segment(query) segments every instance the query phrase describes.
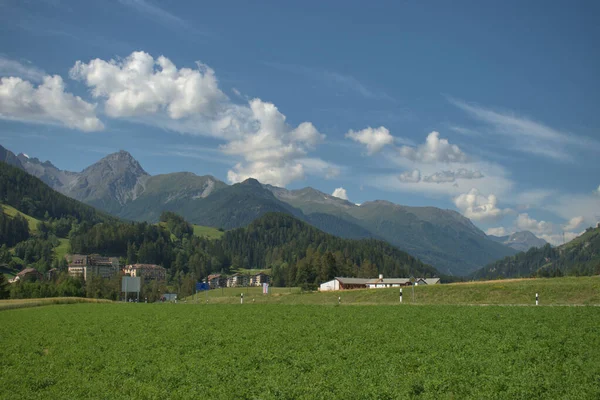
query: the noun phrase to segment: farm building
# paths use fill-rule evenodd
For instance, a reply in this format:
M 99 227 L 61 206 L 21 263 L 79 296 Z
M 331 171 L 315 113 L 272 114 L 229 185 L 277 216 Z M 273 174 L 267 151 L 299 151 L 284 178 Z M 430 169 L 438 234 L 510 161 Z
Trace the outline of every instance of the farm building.
M 319 291 L 330 291 L 356 289 L 374 288 L 383 288 L 407 286 L 411 286 L 411 280 L 407 278 L 383 278 L 383 275 L 379 275 L 379 277 L 374 279 L 337 277 L 330 281 L 323 283 L 319 286 Z M 419 284 L 436 284 L 440 283 L 440 278 L 419 278 L 414 283 L 423 282 Z
M 367 288 L 384 288 L 391 287 L 410 286 L 411 284 L 410 279 L 406 278 L 383 278 L 383 275 L 379 275 L 379 278 L 369 280 L 366 285 Z
M 428 285 L 439 284 L 440 282 L 440 278 L 420 278 L 415 281 L 415 285 Z

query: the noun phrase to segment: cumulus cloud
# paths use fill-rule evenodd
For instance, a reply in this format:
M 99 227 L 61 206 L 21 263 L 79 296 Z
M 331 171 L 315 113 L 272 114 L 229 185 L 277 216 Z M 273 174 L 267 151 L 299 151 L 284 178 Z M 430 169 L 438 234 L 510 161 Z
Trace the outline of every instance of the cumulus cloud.
M 600 195 L 600 185 L 599 185 L 595 192 L 595 194 Z
M 425 143 L 417 147 L 403 146 L 398 149 L 400 155 L 413 161 L 427 163 L 434 163 L 438 162 L 447 163 L 465 163 L 469 161 L 465 153 L 456 145 L 450 144 L 447 139 L 440 139 L 439 133 L 434 131 L 427 136 Z
M 337 188 L 333 191 L 332 196 L 345 200 L 348 200 L 347 192 L 345 191 L 347 190 L 342 187 L 338 187 L 340 188 Z
M 538 221 L 532 218 L 526 213 L 521 213 L 523 214 L 519 214 L 515 222 L 516 226 L 518 230 L 526 230 L 531 232 L 537 235 L 548 235 L 552 234 L 553 230 L 553 226 L 551 223 L 544 221 Z
M 60 75 L 44 76 L 43 82 L 36 87 L 30 82 L 17 77 L 5 77 L 0 79 L 0 118 L 28 122 L 64 125 L 69 128 L 87 131 L 98 131 L 104 128 L 103 124 L 96 116 L 95 111 L 96 105 L 88 103 L 79 97 L 65 91 L 65 85 Z
M 485 231 L 486 235 L 487 235 L 500 236 L 498 237 L 509 235 L 509 232 L 503 227 L 493 227 L 495 228 L 490 228 Z
M 92 97 L 104 100 L 105 111 L 110 117 L 149 121 L 172 130 L 188 133 L 213 136 L 226 142 L 220 148 L 225 154 L 243 159 L 228 171 L 228 180 L 233 183 L 252 177 L 262 182 L 278 186 L 285 186 L 293 181 L 304 178 L 307 172 L 331 177 L 339 174 L 339 169 L 324 161 L 307 156 L 325 137 L 309 122 L 304 122 L 295 127 L 288 124 L 285 117 L 274 104 L 256 98 L 243 105 L 233 103 L 220 89 L 214 70 L 198 61 L 196 69 L 176 67 L 168 58 L 161 56 L 156 59 L 144 52 L 135 52 L 124 59 L 110 60 L 93 59 L 88 64 L 78 60 L 70 72 L 71 77 L 81 81 L 91 88 Z
M 511 210 L 505 209 L 503 210 L 497 207 L 497 199 L 495 195 L 491 194 L 487 196 L 482 195 L 477 189 L 473 188 L 467 193 L 462 194 L 454 198 L 454 202 L 457 208 L 460 209 L 464 216 L 473 220 L 480 221 L 496 220 Z
M 135 52 L 123 60 L 107 60 L 95 59 L 86 64 L 78 60 L 69 73 L 72 78 L 83 82 L 92 89 L 92 95 L 96 98 L 105 98 L 105 112 L 112 117 L 130 117 L 153 114 L 163 110 L 174 120 L 193 115 L 213 116 L 218 110 L 221 102 L 227 101 L 226 97 L 219 88 L 214 71 L 206 65 L 198 63 L 198 69 L 183 68 L 179 69 L 166 57 L 160 56 L 156 60 L 146 52 Z
M 579 228 L 580 228 L 584 221 L 584 217 L 582 216 L 578 216 L 571 218 L 567 223 L 563 225 L 563 229 L 569 231 L 575 230 Z
M 372 155 L 382 150 L 387 145 L 393 144 L 394 139 L 387 128 L 382 126 L 374 129 L 370 127 L 364 129 L 356 132 L 351 130 L 344 136 L 365 145 L 367 148 L 367 154 Z
M 478 170 L 469 170 L 462 168 L 456 171 L 445 171 L 437 172 L 431 175 L 425 176 L 422 181 L 426 182 L 439 183 L 454 182 L 458 179 L 480 179 L 484 177 L 482 173 Z
M 421 175 L 419 169 L 415 169 L 411 171 L 406 171 L 402 173 L 398 177 L 398 178 L 401 182 L 416 183 L 420 182 L 421 180 Z

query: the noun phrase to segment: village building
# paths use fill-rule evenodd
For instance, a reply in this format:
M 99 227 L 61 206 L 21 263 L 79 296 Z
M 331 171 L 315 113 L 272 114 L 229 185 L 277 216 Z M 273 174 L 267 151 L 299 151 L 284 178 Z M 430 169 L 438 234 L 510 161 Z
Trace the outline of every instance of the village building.
M 227 286 L 227 279 L 228 278 L 223 275 L 219 274 L 210 274 L 204 282 L 209 284 L 210 289 L 222 288 Z
M 270 283 L 270 278 L 267 274 L 260 272 L 250 277 L 250 286 L 261 286 L 265 283 Z
M 160 266 L 152 264 L 131 264 L 133 265 L 128 265 L 123 268 L 123 273 L 132 277 L 142 277 L 146 281 L 153 280 L 157 280 L 162 281 L 166 280 L 166 269 Z
M 245 287 L 249 285 L 250 281 L 250 277 L 249 275 L 239 274 L 235 274 L 230 276 L 227 278 L 227 287 Z
M 91 255 L 67 254 L 65 258 L 68 264 L 68 273 L 72 276 L 83 276 L 85 281 L 93 276 L 100 276 L 103 278 L 109 278 L 115 275 L 119 268 L 119 259 L 116 257 L 105 257 L 98 255 Z

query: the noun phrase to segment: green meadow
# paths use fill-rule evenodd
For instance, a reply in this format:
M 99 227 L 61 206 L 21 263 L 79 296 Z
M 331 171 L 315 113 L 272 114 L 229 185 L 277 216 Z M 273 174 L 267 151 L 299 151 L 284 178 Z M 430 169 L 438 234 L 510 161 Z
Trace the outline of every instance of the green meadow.
M 600 395 L 600 307 L 485 307 L 426 305 L 416 307 L 393 305 L 343 307 L 314 305 L 239 304 L 235 305 L 193 304 L 73 304 L 0 311 L 0 399 L 108 398 L 139 399 L 179 398 L 244 399 L 452 399 L 597 399 Z

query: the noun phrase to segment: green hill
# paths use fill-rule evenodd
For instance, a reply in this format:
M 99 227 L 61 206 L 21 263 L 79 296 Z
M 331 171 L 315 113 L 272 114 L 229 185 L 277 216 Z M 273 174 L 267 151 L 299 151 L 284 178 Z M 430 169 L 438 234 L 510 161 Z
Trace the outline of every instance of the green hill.
M 553 247 L 548 244 L 540 248 L 534 248 L 500 260 L 489 265 L 475 272 L 472 277 L 476 279 L 487 279 L 521 277 L 539 276 L 543 277 L 569 275 L 591 275 L 600 274 L 600 228 L 588 228 L 584 234 L 561 246 Z
M 11 217 L 16 217 L 14 216 L 19 215 L 23 217 L 27 220 L 30 233 L 34 233 L 37 231 L 37 227 L 39 220 L 35 218 L 23 213 L 12 207 L 8 205 L 0 204 L 3 213 Z

